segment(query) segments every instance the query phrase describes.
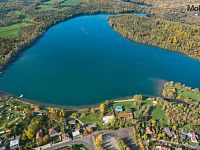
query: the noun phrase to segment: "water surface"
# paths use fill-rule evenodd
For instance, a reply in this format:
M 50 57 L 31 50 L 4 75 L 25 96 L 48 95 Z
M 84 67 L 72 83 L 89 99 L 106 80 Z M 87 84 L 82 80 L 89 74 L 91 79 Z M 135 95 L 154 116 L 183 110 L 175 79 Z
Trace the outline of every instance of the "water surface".
M 20 57 L 1 74 L 0 81 L 0 89 L 7 92 L 17 95 L 22 93 L 27 98 L 33 99 L 39 102 L 63 105 L 75 105 L 77 106 L 98 103 L 106 99 L 116 98 L 133 95 L 133 94 L 158 95 L 161 82 L 172 80 L 184 83 L 194 87 L 200 88 L 200 62 L 180 54 L 153 47 L 132 42 L 124 38 L 109 27 L 107 20 L 107 15 L 95 15 L 93 16 L 84 16 L 75 18 L 61 23 L 49 29 L 42 38 L 39 39 L 33 46 L 22 53 Z

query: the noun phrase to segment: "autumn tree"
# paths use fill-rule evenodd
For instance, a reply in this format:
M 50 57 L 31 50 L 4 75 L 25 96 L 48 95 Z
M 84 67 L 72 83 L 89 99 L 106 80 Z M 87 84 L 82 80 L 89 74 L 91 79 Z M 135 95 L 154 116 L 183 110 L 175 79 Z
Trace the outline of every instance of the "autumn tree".
M 60 114 L 60 116 L 64 118 L 66 115 L 66 113 L 64 109 L 61 109 Z
M 96 136 L 95 141 L 95 145 L 97 150 L 103 150 L 102 145 L 103 147 L 103 136 L 104 135 L 100 134 Z
M 33 138 L 35 134 L 34 130 L 30 129 L 29 128 L 26 132 L 26 136 L 30 139 L 34 139 Z
M 105 109 L 106 106 L 105 103 L 101 103 L 99 107 L 101 117 L 105 116 L 104 115 Z

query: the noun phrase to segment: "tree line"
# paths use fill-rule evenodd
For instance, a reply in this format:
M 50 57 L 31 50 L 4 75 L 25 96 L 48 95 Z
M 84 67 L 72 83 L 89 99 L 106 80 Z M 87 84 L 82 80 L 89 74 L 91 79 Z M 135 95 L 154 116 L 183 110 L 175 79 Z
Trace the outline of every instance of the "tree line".
M 190 25 L 178 22 L 175 22 L 166 20 L 156 17 L 142 17 L 129 14 L 122 14 L 124 15 L 110 16 L 109 19 L 109 23 L 116 31 L 120 33 L 127 38 L 128 38 L 137 42 L 152 45 L 171 50 L 180 52 L 197 59 L 200 59 L 200 27 L 195 25 Z

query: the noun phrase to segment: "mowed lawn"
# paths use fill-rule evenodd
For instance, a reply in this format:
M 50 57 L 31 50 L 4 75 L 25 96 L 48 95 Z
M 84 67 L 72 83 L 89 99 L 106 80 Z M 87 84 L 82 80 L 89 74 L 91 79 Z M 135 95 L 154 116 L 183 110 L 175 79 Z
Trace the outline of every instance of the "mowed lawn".
M 112 107 L 115 108 L 118 106 L 123 106 L 125 109 L 125 111 L 129 111 L 134 108 L 135 108 L 134 103 L 133 101 L 126 101 L 122 102 L 117 102 L 112 104 Z
M 30 24 L 28 23 L 23 22 L 21 23 L 15 24 L 10 26 L 2 27 L 0 27 L 0 37 L 7 38 L 13 38 L 18 36 L 21 28 L 26 26 Z
M 186 98 L 190 98 L 194 100 L 199 102 L 200 100 L 200 92 L 195 92 L 187 88 L 187 87 L 182 86 L 177 88 L 177 92 L 178 96 L 180 96 Z M 173 89 L 175 87 L 172 87 L 169 85 L 165 87 L 167 90 Z
M 168 124 L 168 120 L 165 114 L 164 113 L 163 109 L 162 111 L 162 106 L 160 104 L 156 104 L 158 105 L 155 105 L 152 113 L 152 118 L 154 119 L 161 120 L 162 119 L 163 124 L 167 125 Z
M 180 90 L 179 88 L 178 95 L 179 95 L 183 97 L 191 98 L 197 101 L 200 101 L 200 92 L 193 92 L 192 90 L 188 90 L 185 88 L 181 88 Z
M 97 113 L 91 113 L 93 114 L 88 114 L 80 118 L 79 119 L 85 124 L 97 124 L 98 126 L 102 126 L 102 122 L 100 120 L 99 114 Z

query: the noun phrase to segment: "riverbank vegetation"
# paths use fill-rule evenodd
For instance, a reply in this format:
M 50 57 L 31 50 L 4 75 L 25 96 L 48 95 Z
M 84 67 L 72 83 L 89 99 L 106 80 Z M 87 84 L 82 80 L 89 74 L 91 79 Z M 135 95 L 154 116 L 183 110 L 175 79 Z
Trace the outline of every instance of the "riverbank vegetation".
M 109 18 L 109 22 L 112 27 L 118 32 L 127 38 L 128 38 L 137 42 L 157 46 L 163 48 L 180 52 L 194 58 L 200 59 L 200 28 L 199 26 L 182 24 L 182 23 L 165 20 L 155 17 L 142 17 L 136 16 L 129 14 L 123 14 L 125 15 L 110 16 Z

